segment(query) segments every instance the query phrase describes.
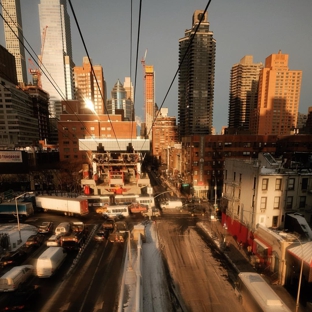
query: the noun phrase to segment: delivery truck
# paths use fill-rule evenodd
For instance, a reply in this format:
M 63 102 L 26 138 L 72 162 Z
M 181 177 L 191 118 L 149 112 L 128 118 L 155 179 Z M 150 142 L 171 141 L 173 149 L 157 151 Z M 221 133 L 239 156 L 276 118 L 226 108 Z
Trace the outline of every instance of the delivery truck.
M 64 261 L 67 255 L 63 248 L 61 247 L 50 247 L 44 251 L 39 257 L 37 260 L 36 265 L 36 273 L 39 278 L 46 278 L 50 277 L 57 271 Z
M 31 202 L 17 202 L 17 208 L 15 202 L 6 202 L 8 203 L 4 203 L 0 204 L 0 215 L 2 219 L 7 218 L 16 218 L 17 216 L 17 212 L 18 210 L 19 219 L 25 219 L 30 216 L 34 215 L 34 210 L 33 206 Z
M 56 211 L 64 213 L 64 215 L 73 216 L 80 216 L 88 214 L 89 212 L 87 199 L 83 198 L 73 198 L 54 196 L 36 196 L 36 206 L 44 211 Z

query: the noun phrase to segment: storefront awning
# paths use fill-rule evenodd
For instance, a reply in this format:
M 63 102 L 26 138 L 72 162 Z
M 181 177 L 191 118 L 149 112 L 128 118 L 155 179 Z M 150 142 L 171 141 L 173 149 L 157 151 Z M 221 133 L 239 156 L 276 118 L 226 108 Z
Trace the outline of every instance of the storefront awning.
M 259 245 L 264 249 L 268 249 L 268 246 L 267 246 L 257 239 L 254 239 L 254 243 L 255 242 Z
M 311 267 L 312 267 L 312 242 L 308 242 L 306 243 L 302 243 L 302 245 L 300 245 L 300 244 L 294 247 L 288 249 L 288 252 L 296 257 L 300 260 L 302 260 L 301 259 Z

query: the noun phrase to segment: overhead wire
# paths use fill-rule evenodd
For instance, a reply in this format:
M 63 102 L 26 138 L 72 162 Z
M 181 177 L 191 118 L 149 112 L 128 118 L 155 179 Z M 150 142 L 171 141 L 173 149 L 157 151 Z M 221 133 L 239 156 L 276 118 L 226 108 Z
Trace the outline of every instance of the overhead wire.
M 200 25 L 204 18 L 205 14 L 206 13 L 211 2 L 211 0 L 209 0 L 204 10 L 200 20 L 196 27 L 194 32 L 191 36 L 189 43 L 185 52 L 182 58 L 171 82 L 163 100 L 157 113 L 147 134 L 147 138 L 148 136 L 152 130 L 153 125 L 154 125 L 159 114 L 160 110 L 163 106 L 163 105 L 166 100 L 168 95 L 177 76 L 184 61 L 187 54 L 188 54 L 189 50 L 190 49 L 195 36 L 200 26 Z M 146 141 L 146 137 L 145 139 L 142 146 L 142 149 Z
M 135 72 L 134 89 L 134 103 L 136 103 L 135 98 L 136 100 L 136 91 L 137 81 L 138 63 L 138 57 L 139 53 L 140 37 L 141 24 L 142 8 L 142 0 L 140 0 L 139 10 L 138 27 L 137 40 L 136 51 L 136 55 Z M 132 19 L 132 12 L 131 14 L 131 21 Z M 132 134 L 131 137 L 132 139 Z M 133 128 L 132 126 L 131 128 Z
M 71 0 L 68 0 L 68 1 L 70 5 L 73 16 L 75 20 L 78 31 L 84 47 L 86 53 L 90 64 L 92 73 L 96 81 L 97 86 L 104 104 L 105 111 L 108 117 L 108 119 L 112 127 L 113 133 L 115 137 L 115 138 L 120 151 L 121 149 L 121 148 L 119 144 L 117 136 L 108 112 L 103 94 L 103 93 L 99 85 L 98 79 L 97 78 L 95 74 L 94 68 L 85 42 L 82 32 L 73 7 Z

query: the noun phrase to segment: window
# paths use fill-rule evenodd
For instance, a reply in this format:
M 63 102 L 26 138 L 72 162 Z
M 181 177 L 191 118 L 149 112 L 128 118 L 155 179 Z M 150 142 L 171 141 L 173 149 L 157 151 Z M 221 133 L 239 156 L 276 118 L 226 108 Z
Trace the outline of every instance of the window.
M 262 179 L 262 190 L 268 190 L 268 186 L 269 180 L 267 179 Z
M 280 196 L 275 196 L 274 198 L 273 209 L 279 209 L 280 207 Z
M 300 196 L 299 201 L 299 208 L 305 208 L 306 204 L 306 196 Z
M 275 182 L 275 190 L 281 190 L 282 183 L 282 179 L 278 178 L 277 178 Z
M 302 191 L 306 191 L 308 187 L 308 178 L 302 178 L 301 189 Z
M 286 209 L 291 210 L 292 209 L 293 201 L 293 197 L 292 196 L 288 196 L 286 199 Z
M 272 227 L 277 227 L 278 225 L 278 216 L 273 216 L 272 221 Z
M 294 178 L 289 178 L 288 183 L 288 190 L 294 190 L 295 180 Z
M 266 209 L 267 201 L 267 197 L 261 197 L 260 207 L 261 211 Z

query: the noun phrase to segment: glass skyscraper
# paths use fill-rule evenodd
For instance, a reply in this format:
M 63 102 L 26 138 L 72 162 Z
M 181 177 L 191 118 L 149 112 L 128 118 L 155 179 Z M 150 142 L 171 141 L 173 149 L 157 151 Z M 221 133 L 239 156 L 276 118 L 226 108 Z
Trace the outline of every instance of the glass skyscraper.
M 41 70 L 42 72 L 41 78 L 42 88 L 50 94 L 50 102 L 49 111 L 51 117 L 58 117 L 61 112 L 60 101 L 74 99 L 74 92 L 73 69 L 71 37 L 70 20 L 69 16 L 67 12 L 66 0 L 41 0 L 39 6 L 40 31 L 42 34 L 45 28 L 45 36 L 42 36 L 41 41 L 44 43 L 41 56 L 42 62 Z
M 207 11 L 203 16 L 204 11 L 196 10 L 193 15 L 192 28 L 185 31 L 185 37 L 179 40 L 179 62 L 180 66 L 178 88 L 178 99 L 179 133 L 180 137 L 192 135 L 202 135 L 211 134 L 213 123 L 214 89 L 215 73 L 215 62 L 216 42 L 213 37 L 213 33 L 209 29 L 208 15 Z

